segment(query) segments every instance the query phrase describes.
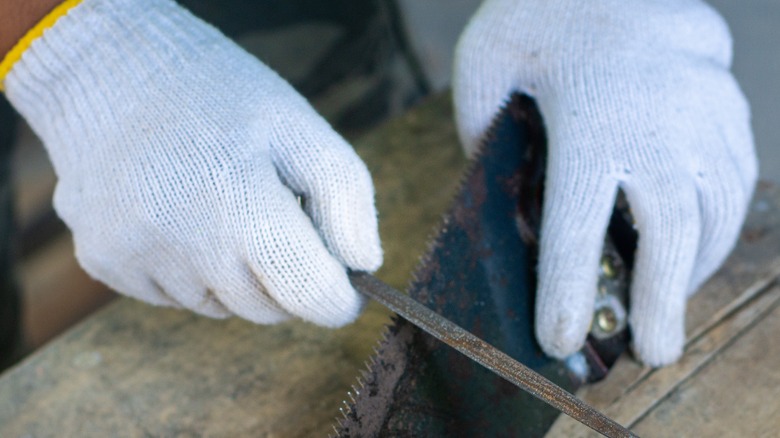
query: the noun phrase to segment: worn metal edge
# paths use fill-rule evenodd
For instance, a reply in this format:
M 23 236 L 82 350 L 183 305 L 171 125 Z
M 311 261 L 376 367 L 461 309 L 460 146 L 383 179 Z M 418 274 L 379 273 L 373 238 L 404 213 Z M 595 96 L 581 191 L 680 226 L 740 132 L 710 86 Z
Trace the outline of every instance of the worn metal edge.
M 483 153 L 489 143 L 494 140 L 501 121 L 500 117 L 495 117 L 474 153 L 469 158 L 468 163 L 460 174 L 456 187 L 450 195 L 447 211 L 443 212 L 438 223 L 427 236 L 425 250 L 418 258 L 415 269 L 411 273 L 404 290 L 407 293 L 418 283 L 422 280 L 419 275 L 420 270 L 430 262 L 436 249 L 437 239 L 447 227 L 451 221 L 451 213 L 459 195 L 466 187 L 469 178 L 476 170 L 479 165 L 478 157 Z M 343 422 L 349 415 L 354 414 L 355 407 L 359 402 L 364 389 L 366 388 L 365 381 L 374 371 L 383 347 L 389 344 L 391 334 L 397 333 L 403 327 L 399 326 L 399 315 L 393 314 L 390 321 L 384 326 L 382 333 L 374 348 L 374 352 L 365 363 L 365 368 L 359 371 L 359 376 L 355 379 L 357 386 L 352 386 L 353 391 L 349 391 L 342 403 L 347 409 L 339 407 L 340 416 L 336 414 L 335 423 L 331 426 L 336 435 L 330 434 L 328 438 L 334 438 L 340 436 L 343 426 Z M 513 97 L 504 101 L 496 113 L 501 114 L 505 112 L 513 102 Z M 352 403 L 347 402 L 348 397 Z

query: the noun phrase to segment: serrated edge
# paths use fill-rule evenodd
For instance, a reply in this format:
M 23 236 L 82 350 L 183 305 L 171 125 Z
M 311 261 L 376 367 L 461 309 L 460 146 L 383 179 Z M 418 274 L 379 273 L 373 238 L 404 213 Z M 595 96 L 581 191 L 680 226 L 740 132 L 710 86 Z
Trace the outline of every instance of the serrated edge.
M 419 257 L 404 290 L 408 293 L 417 285 L 421 283 L 421 271 L 431 263 L 434 252 L 438 245 L 438 240 L 452 220 L 452 214 L 459 198 L 466 188 L 468 181 L 477 169 L 480 157 L 484 154 L 489 144 L 496 140 L 497 131 L 502 120 L 502 116 L 513 102 L 518 92 L 513 92 L 508 100 L 503 102 L 477 148 L 460 174 L 455 189 L 450 195 L 450 199 L 447 210 L 441 216 L 438 224 L 434 226 L 426 239 L 426 247 L 423 253 Z M 386 323 L 378 340 L 372 348 L 374 352 L 364 363 L 364 368 L 358 371 L 359 375 L 355 378 L 358 388 L 352 385 L 352 389 L 358 394 L 357 398 L 360 399 L 360 394 L 366 387 L 366 381 L 372 373 L 373 368 L 378 362 L 378 358 L 381 354 L 381 348 L 383 344 L 388 343 L 393 332 L 392 327 L 399 328 L 399 316 L 392 314 L 390 322 Z M 345 418 L 354 413 L 357 400 L 350 405 L 344 398 L 341 402 L 349 408 L 346 412 L 339 406 L 339 411 Z M 328 436 L 334 438 L 341 436 L 344 426 L 341 418 L 335 417 L 338 426 L 332 425 L 337 434 Z M 351 398 L 351 394 L 347 390 L 347 396 Z

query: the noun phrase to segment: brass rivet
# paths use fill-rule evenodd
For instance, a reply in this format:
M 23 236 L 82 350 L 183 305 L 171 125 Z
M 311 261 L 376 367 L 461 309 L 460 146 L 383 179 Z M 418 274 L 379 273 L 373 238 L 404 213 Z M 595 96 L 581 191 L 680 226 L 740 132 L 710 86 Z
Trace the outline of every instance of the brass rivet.
M 612 257 L 608 256 L 604 256 L 601 260 L 601 269 L 603 273 L 606 278 L 611 279 L 616 278 L 618 273 Z
M 606 333 L 610 333 L 614 331 L 618 326 L 618 322 L 617 317 L 613 309 L 609 307 L 603 307 L 597 311 L 595 320 L 598 327 L 602 332 Z

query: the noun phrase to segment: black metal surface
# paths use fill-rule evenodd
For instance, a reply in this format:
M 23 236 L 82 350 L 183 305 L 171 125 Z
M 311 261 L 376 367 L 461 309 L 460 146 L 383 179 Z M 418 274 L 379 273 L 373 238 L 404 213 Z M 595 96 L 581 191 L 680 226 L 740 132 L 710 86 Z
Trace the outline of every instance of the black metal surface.
M 0 372 L 12 364 L 19 358 L 22 348 L 21 313 L 21 294 L 14 275 L 13 266 L 13 244 L 13 195 L 11 179 L 11 162 L 12 146 L 15 139 L 16 117 L 12 109 L 4 97 L 0 96 Z
M 421 304 L 402 292 L 396 290 L 369 274 L 352 272 L 349 277 L 356 290 L 386 306 L 404 319 L 498 375 L 544 402 L 609 438 L 636 437 L 633 433 L 587 404 L 499 350 Z
M 409 289 L 410 296 L 469 331 L 568 391 L 573 391 L 584 382 L 582 372 L 573 372 L 565 363 L 547 358 L 536 343 L 533 329 L 536 253 L 535 239 L 541 203 L 545 139 L 539 115 L 529 98 L 516 97 L 493 127 L 484 148 L 468 173 L 436 239 Z M 340 437 L 462 436 L 527 437 L 542 436 L 560 413 L 400 318 L 389 329 L 361 382 L 337 429 Z M 581 355 L 586 363 L 600 365 L 602 375 L 614 359 L 625 347 L 625 335 L 599 341 L 591 339 Z M 616 279 L 621 293 L 626 287 L 626 275 Z

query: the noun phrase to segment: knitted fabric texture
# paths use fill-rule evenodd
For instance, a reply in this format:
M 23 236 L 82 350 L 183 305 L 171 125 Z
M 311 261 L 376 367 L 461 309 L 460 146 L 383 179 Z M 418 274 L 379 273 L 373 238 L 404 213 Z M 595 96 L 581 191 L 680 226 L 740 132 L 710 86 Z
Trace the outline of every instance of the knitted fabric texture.
M 459 133 L 467 152 L 472 153 L 496 113 L 514 90 L 535 97 L 545 121 L 549 142 L 547 178 L 541 242 L 536 317 L 537 338 L 546 352 L 561 359 L 582 347 L 593 315 L 600 251 L 618 187 L 626 192 L 640 235 L 630 299 L 630 322 L 636 353 L 642 361 L 654 367 L 671 363 L 681 355 L 685 338 L 684 316 L 687 299 L 723 262 L 736 242 L 757 177 L 757 166 L 749 120 L 749 107 L 731 73 L 731 38 L 726 24 L 715 11 L 699 0 L 593 0 L 585 4 L 577 0 L 486 0 L 460 39 L 456 55 L 454 95 Z
M 371 175 L 349 145 L 279 76 L 209 26 L 169 0 L 85 0 L 30 45 L 5 79 L 8 98 L 46 144 L 59 178 L 54 200 L 56 209 L 73 232 L 78 259 L 87 272 L 118 291 L 157 305 L 184 307 L 215 318 L 236 315 L 258 323 L 275 323 L 294 316 L 334 328 L 354 320 L 365 302 L 347 281 L 346 268 L 373 271 L 382 264 Z M 305 197 L 306 212 L 301 209 L 295 195 Z
M 46 15 L 21 38 L 4 57 L 0 62 L 0 91 L 4 91 L 3 82 L 7 74 L 33 41 L 39 38 L 45 31 L 51 27 L 63 16 L 67 14 L 69 10 L 81 3 L 81 0 L 65 0 Z

